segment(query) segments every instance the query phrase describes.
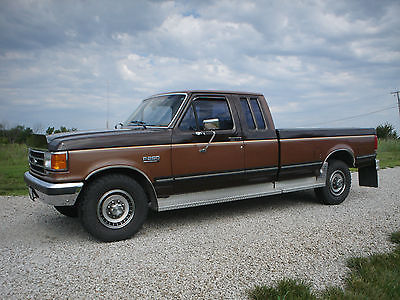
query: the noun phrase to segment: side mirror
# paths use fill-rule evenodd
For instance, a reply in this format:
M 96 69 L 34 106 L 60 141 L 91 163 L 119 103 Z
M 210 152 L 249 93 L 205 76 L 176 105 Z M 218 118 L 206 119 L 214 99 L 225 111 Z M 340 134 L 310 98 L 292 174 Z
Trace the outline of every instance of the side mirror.
M 220 129 L 220 125 L 218 117 L 213 119 L 207 119 L 203 120 L 203 124 L 204 130 L 209 131 L 216 130 Z
M 203 120 L 203 125 L 205 131 L 199 132 L 204 135 L 206 134 L 205 130 L 210 132 L 211 130 L 212 134 L 211 138 L 208 143 L 205 147 L 199 150 L 199 152 L 203 153 L 207 152 L 207 150 L 216 135 L 216 130 L 220 129 L 219 119 L 217 118 L 213 118 L 215 119 L 207 119 Z

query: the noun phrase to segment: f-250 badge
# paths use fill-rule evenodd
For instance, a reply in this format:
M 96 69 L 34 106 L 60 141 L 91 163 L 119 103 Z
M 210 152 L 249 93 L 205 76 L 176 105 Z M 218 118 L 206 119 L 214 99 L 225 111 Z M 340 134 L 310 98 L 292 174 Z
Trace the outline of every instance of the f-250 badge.
M 152 163 L 159 162 L 160 160 L 160 156 L 144 156 L 143 158 L 143 162 L 146 163 Z

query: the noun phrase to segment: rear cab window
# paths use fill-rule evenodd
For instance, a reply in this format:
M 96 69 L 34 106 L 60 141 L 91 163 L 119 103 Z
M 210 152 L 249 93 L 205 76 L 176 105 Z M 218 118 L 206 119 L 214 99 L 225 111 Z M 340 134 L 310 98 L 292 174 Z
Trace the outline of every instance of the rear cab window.
M 259 101 L 257 97 L 240 97 L 240 101 L 242 112 L 245 118 L 245 125 L 246 123 L 248 129 L 253 130 L 265 130 L 267 129 L 266 124 L 266 122 L 262 111 L 260 105 Z

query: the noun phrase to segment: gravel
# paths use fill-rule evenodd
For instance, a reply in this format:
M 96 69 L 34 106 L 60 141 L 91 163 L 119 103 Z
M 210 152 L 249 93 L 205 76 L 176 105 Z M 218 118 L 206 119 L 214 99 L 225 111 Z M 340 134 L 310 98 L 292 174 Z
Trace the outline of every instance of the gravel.
M 357 182 L 357 174 L 353 174 L 353 188 L 347 200 L 339 206 L 325 206 L 318 203 L 313 193 L 309 191 L 218 205 L 151 214 L 141 231 L 130 240 L 112 243 L 100 243 L 91 238 L 82 228 L 78 220 L 62 216 L 51 207 L 44 204 L 30 201 L 28 197 L 0 196 L 0 214 L 3 220 L 0 230 L 0 298 L 26 299 L 81 298 L 103 298 L 186 299 L 247 298 L 247 291 L 255 285 L 264 284 L 270 285 L 283 278 L 304 279 L 316 290 L 335 285 L 342 286 L 347 273 L 346 260 L 353 256 L 363 256 L 391 251 L 395 246 L 388 241 L 389 233 L 400 230 L 400 168 L 380 170 L 380 188 L 360 188 Z

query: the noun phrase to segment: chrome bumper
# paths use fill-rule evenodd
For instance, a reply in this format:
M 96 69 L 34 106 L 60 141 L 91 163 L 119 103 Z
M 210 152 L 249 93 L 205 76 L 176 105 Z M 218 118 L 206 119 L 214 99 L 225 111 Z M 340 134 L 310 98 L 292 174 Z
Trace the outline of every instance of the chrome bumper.
M 65 183 L 50 183 L 37 178 L 28 172 L 25 172 L 24 179 L 29 189 L 29 193 L 30 197 L 33 201 L 37 199 L 47 204 L 55 206 L 70 206 L 74 205 L 83 186 L 83 182 Z

